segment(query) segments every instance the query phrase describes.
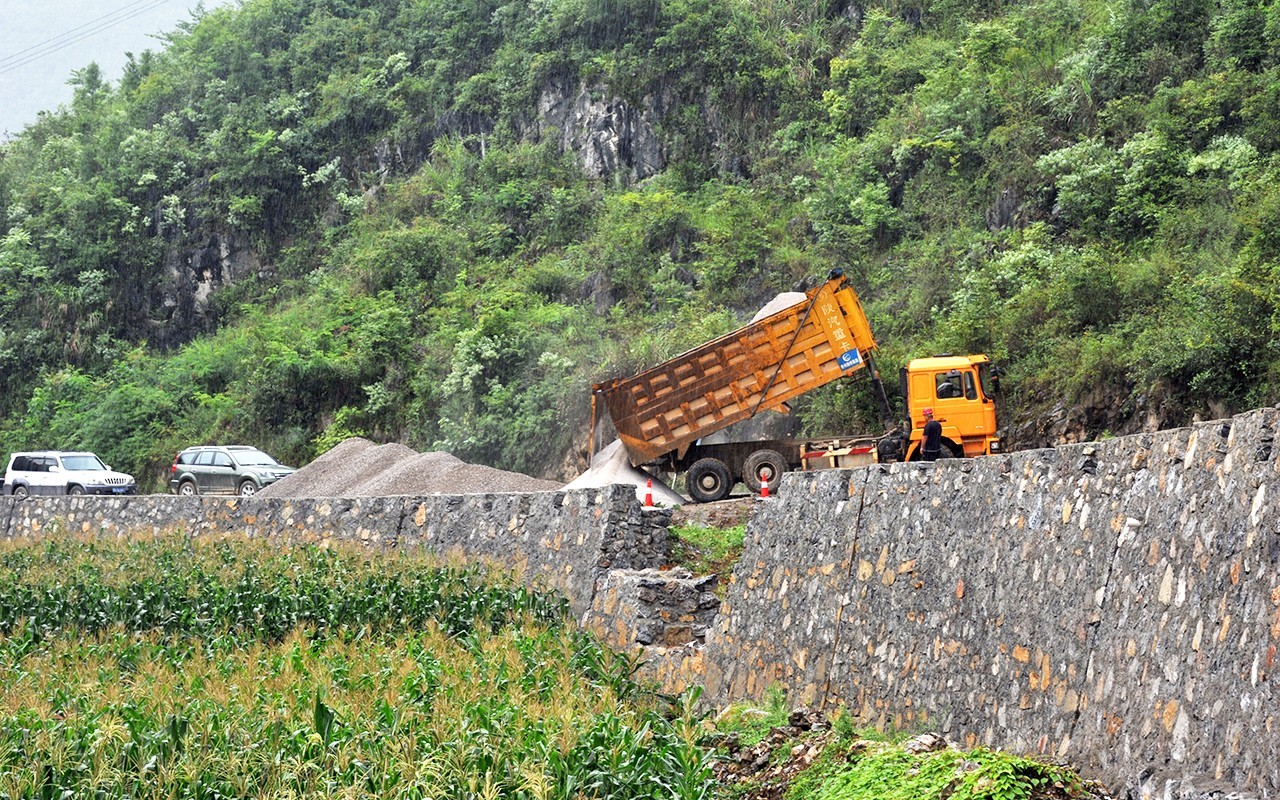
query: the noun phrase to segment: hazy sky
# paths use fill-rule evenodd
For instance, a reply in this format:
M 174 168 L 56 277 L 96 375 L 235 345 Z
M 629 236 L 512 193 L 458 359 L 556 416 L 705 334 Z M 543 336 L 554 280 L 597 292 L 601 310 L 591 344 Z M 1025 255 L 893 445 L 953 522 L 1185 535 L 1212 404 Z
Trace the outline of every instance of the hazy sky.
M 0 0 L 0 137 L 22 131 L 43 110 L 52 110 L 70 101 L 73 92 L 66 82 L 73 72 L 95 60 L 113 85 L 118 82 L 128 51 L 137 54 L 146 49 L 160 50 L 162 45 L 154 35 L 174 30 L 178 23 L 190 20 L 199 0 Z M 204 0 L 205 9 L 227 4 L 233 0 Z

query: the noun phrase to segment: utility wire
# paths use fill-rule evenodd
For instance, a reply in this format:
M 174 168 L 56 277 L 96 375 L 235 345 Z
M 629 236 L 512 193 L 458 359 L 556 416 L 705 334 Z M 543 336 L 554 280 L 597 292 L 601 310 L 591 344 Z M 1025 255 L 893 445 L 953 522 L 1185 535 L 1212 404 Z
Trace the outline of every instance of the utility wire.
M 171 0 L 133 0 L 135 1 L 108 14 L 69 30 L 59 35 L 6 57 L 0 59 L 0 74 L 4 74 L 24 66 L 100 33 L 169 2 Z
M 0 75 L 11 71 L 91 37 L 169 2 L 169 0 L 136 0 L 128 5 L 45 42 L 22 51 L 28 55 L 17 54 L 0 60 Z M 106 20 L 111 20 L 84 32 L 82 29 Z M 129 7 L 144 3 L 143 7 L 128 11 Z
M 8 56 L 0 58 L 0 67 L 26 53 L 57 41 L 93 25 L 94 23 L 105 20 L 129 8 L 151 1 L 152 0 L 136 0 L 123 7 L 71 29 L 50 39 L 40 42 Z

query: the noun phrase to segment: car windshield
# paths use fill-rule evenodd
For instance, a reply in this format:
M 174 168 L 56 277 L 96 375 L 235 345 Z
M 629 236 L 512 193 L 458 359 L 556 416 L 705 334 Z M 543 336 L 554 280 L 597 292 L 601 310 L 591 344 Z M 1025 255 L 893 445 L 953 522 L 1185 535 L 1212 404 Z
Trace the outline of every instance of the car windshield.
M 85 455 L 62 456 L 62 460 L 63 468 L 68 471 L 97 471 L 106 470 L 107 468 L 98 458 L 96 455 L 89 454 Z
M 232 451 L 236 462 L 243 466 L 265 466 L 276 465 L 277 463 L 272 457 L 260 451 L 252 450 L 250 451 Z

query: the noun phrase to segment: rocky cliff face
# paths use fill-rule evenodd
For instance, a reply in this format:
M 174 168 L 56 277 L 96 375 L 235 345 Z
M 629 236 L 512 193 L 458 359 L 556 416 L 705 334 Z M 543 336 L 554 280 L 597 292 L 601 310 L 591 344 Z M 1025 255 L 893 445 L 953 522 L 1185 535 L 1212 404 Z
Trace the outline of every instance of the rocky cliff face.
M 1114 437 L 1165 430 L 1185 424 L 1189 417 L 1193 423 L 1230 416 L 1236 411 L 1223 405 L 1211 406 L 1207 416 L 1194 415 L 1185 408 L 1169 402 L 1170 393 L 1157 389 L 1149 394 L 1111 394 L 1098 389 L 1068 404 L 1042 390 L 1029 400 L 1025 397 L 1001 405 L 1001 411 L 1018 404 L 1017 417 L 1006 417 L 1002 412 L 999 419 L 1006 451 L 1027 450 L 1109 439 Z
M 536 120 L 531 131 L 534 136 L 555 138 L 563 151 L 574 155 L 587 175 L 597 179 L 623 177 L 629 182 L 653 176 L 665 166 L 665 156 L 658 129 L 671 98 L 657 94 L 647 95 L 637 108 L 615 95 L 610 88 L 601 84 L 585 84 L 567 80 L 552 80 L 545 86 L 538 100 Z
M 667 166 L 667 156 L 660 131 L 665 116 L 675 100 L 659 88 L 634 104 L 623 99 L 607 85 L 565 78 L 547 81 L 528 122 L 518 134 L 533 141 L 553 138 L 564 153 L 572 154 L 588 177 L 627 184 L 654 176 Z M 217 315 L 211 299 L 217 291 L 252 276 L 271 277 L 271 271 L 261 255 L 253 250 L 246 235 L 234 232 L 213 232 L 206 228 L 190 231 L 187 240 L 199 243 L 175 245 L 164 258 L 166 280 L 154 290 L 150 302 L 154 324 L 148 338 L 159 347 L 174 347 L 217 328 Z M 448 115 L 428 127 L 419 142 L 394 144 L 383 139 L 370 153 L 349 155 L 346 159 L 357 171 L 356 181 L 371 197 L 394 172 L 414 169 L 439 137 L 462 134 L 476 136 L 482 143 L 493 130 L 493 121 L 470 116 Z M 714 137 L 718 126 L 708 125 Z
M 212 299 L 217 290 L 253 276 L 270 276 L 259 255 L 252 250 L 245 236 L 233 233 L 207 235 L 200 243 L 170 250 L 164 258 L 164 282 L 154 290 L 152 301 L 154 325 L 148 336 L 154 344 L 162 348 L 175 347 L 216 329 L 217 315 Z

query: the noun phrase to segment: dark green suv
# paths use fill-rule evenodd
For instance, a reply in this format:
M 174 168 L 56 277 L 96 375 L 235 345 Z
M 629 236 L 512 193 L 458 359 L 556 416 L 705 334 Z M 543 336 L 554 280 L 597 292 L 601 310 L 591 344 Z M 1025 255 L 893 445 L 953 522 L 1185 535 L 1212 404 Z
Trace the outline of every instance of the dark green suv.
M 294 468 L 281 465 L 270 456 L 254 447 L 244 446 L 198 446 L 185 449 L 177 455 L 171 468 L 170 491 L 178 495 L 229 494 L 252 496 L 260 489 L 294 472 Z

